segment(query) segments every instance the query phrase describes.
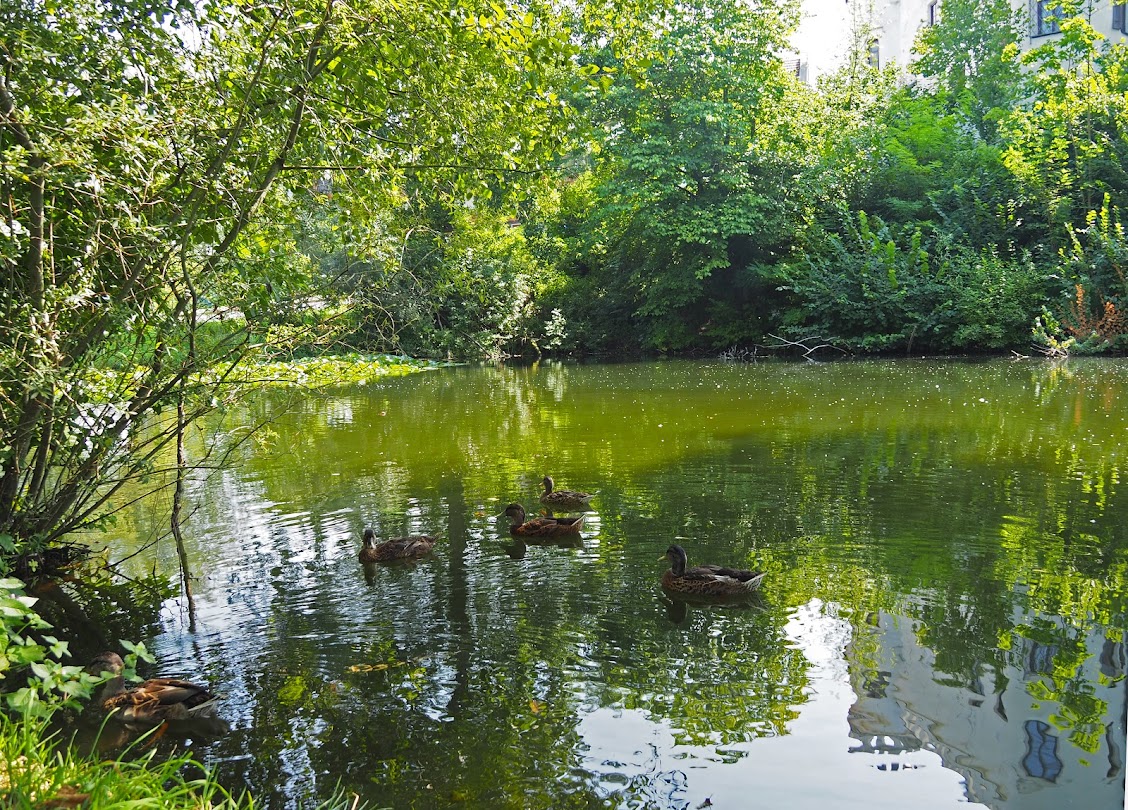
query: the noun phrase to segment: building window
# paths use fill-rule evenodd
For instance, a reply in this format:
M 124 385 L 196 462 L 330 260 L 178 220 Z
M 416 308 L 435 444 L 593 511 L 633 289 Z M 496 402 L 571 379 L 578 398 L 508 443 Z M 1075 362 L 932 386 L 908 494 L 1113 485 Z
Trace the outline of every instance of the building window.
M 1059 21 L 1065 16 L 1061 7 L 1061 0 L 1032 0 L 1033 10 L 1033 29 L 1032 36 L 1037 37 L 1060 33 Z
M 876 38 L 869 41 L 868 56 L 867 61 L 869 66 L 875 68 L 875 69 L 880 68 L 880 59 L 879 42 Z
M 936 25 L 938 23 L 939 11 L 939 4 L 938 0 L 933 0 L 928 4 L 927 19 L 927 25 L 931 27 Z
M 1120 3 L 1115 3 L 1112 8 L 1112 28 L 1123 33 L 1128 33 L 1128 23 L 1126 11 L 1128 4 L 1122 2 Z

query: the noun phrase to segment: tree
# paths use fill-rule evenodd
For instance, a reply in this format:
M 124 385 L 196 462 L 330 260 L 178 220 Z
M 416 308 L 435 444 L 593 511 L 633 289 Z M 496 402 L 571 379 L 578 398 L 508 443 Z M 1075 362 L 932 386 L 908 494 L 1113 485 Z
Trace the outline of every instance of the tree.
M 1067 16 L 1060 21 L 1061 33 L 1023 56 L 1030 71 L 1030 98 L 1003 119 L 999 128 L 1005 140 L 1005 164 L 1024 185 L 1042 217 L 1050 224 L 1056 245 L 1064 243 L 1067 223 L 1081 224 L 1087 213 L 1100 207 L 1107 193 L 1113 206 L 1124 207 L 1128 200 L 1128 46 L 1106 44 L 1074 3 L 1062 7 Z
M 785 1 L 750 6 L 740 2 L 699 0 L 646 11 L 647 33 L 632 29 L 632 38 L 597 43 L 590 52 L 591 67 L 604 70 L 606 90 L 593 90 L 585 104 L 598 136 L 589 162 L 596 179 L 596 207 L 583 224 L 605 255 L 578 257 L 579 263 L 598 265 L 607 293 L 626 303 L 645 325 L 640 341 L 645 348 L 680 350 L 699 344 L 702 331 L 706 342 L 732 342 L 734 334 L 757 328 L 743 308 L 755 296 L 757 264 L 770 262 L 789 240 L 791 206 L 777 194 L 792 170 L 768 148 L 773 130 L 771 106 L 781 98 L 787 79 L 778 55 L 784 49 L 796 7 Z M 732 303 L 736 311 L 721 312 Z
M 1007 113 L 1022 96 L 1021 68 L 1018 58 L 1018 43 L 1022 36 L 1023 11 L 1014 9 L 1008 0 L 991 0 L 985 3 L 974 0 L 945 0 L 939 23 L 921 29 L 914 47 L 918 59 L 911 65 L 914 72 L 934 82 L 939 93 L 953 112 L 958 112 L 963 122 L 972 127 L 979 137 L 991 142 L 997 139 L 997 119 Z
M 104 516 L 107 502 L 127 481 L 153 480 L 152 487 L 168 485 L 164 448 L 181 439 L 188 423 L 244 389 L 243 361 L 269 345 L 242 315 L 262 308 L 293 269 L 291 262 L 262 260 L 284 254 L 295 210 L 326 183 L 342 203 L 366 193 L 388 196 L 408 178 L 427 178 L 436 192 L 450 198 L 489 193 L 490 183 L 538 168 L 560 136 L 566 113 L 552 82 L 567 71 L 570 50 L 551 13 L 535 4 L 519 11 L 488 4 L 351 0 L 290 0 L 281 4 L 78 0 L 68 4 L 14 0 L 0 9 L 0 223 L 0 324 L 0 533 L 25 546 L 47 544 Z M 370 213 L 355 204 L 350 215 L 361 219 Z

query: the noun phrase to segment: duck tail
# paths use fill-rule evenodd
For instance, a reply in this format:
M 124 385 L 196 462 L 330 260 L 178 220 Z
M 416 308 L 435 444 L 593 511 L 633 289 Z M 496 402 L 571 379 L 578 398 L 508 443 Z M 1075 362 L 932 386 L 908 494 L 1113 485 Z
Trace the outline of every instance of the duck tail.
M 216 708 L 221 695 L 209 693 L 205 700 L 192 706 L 187 709 L 187 715 L 192 717 L 201 716 L 207 716 L 212 714 Z
M 757 572 L 750 578 L 742 583 L 743 588 L 750 591 L 758 589 L 767 573 L 765 572 Z

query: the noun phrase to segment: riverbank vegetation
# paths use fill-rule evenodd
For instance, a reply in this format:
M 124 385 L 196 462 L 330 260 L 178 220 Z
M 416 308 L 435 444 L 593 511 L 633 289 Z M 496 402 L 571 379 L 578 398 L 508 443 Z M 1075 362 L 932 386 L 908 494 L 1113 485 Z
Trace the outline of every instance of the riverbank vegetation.
M 942 23 L 921 32 L 915 81 L 866 63 L 868 28 L 857 23 L 858 45 L 840 71 L 809 87 L 781 60 L 799 13 L 793 0 L 748 5 L 734 0 L 507 8 L 419 3 L 299 2 L 276 8 L 174 2 L 161 17 L 144 1 L 59 6 L 20 2 L 6 9 L 0 104 L 4 166 L 0 375 L 0 535 L 45 545 L 105 518 L 107 500 L 124 484 L 153 479 L 174 487 L 187 461 L 160 464 L 194 421 L 270 379 L 247 365 L 338 352 L 387 352 L 451 359 L 559 352 L 623 356 L 649 352 L 714 354 L 812 337 L 845 351 L 904 353 L 1027 350 L 1035 338 L 1051 353 L 1118 350 L 1125 345 L 1126 242 L 1121 215 L 1128 196 L 1128 47 L 1105 43 L 1080 15 L 1063 20 L 1061 34 L 1020 55 L 1021 26 L 1007 5 L 950 0 Z

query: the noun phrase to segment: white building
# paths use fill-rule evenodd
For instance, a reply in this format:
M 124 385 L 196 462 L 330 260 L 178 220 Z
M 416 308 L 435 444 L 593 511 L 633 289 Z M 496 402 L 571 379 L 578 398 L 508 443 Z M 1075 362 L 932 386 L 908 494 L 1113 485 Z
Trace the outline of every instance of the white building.
M 801 22 L 793 44 L 799 60 L 797 71 L 801 77 L 810 82 L 838 68 L 848 56 L 855 38 L 868 30 L 870 58 L 882 68 L 893 62 L 905 69 L 913 61 L 912 48 L 918 31 L 939 21 L 942 11 L 942 0 L 802 0 Z M 1019 45 L 1026 51 L 1059 34 L 1056 21 L 1061 11 L 1050 7 L 1056 0 L 1010 0 L 1015 8 L 1025 8 L 1029 14 L 1026 35 Z M 1128 2 L 1124 0 L 1089 0 L 1090 24 L 1109 40 L 1124 40 L 1128 35 Z

